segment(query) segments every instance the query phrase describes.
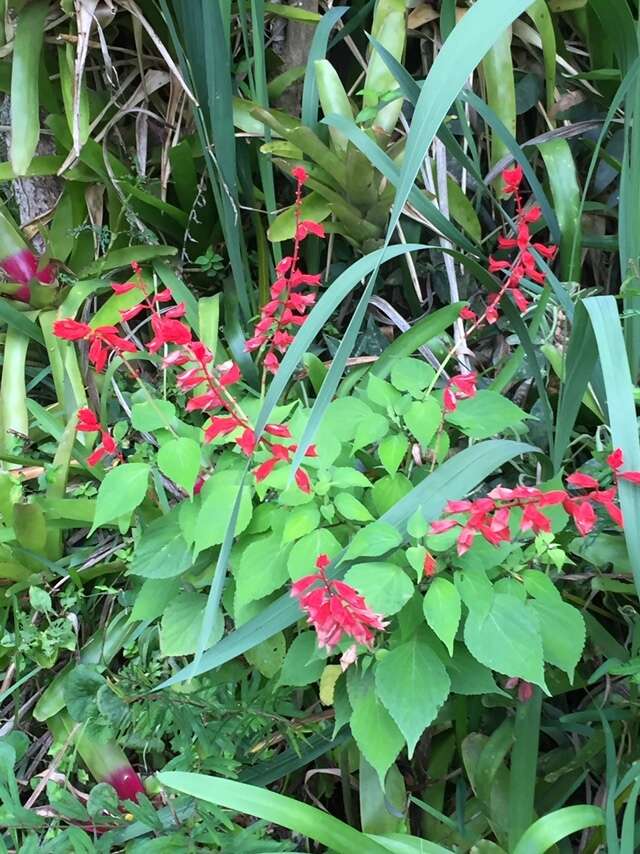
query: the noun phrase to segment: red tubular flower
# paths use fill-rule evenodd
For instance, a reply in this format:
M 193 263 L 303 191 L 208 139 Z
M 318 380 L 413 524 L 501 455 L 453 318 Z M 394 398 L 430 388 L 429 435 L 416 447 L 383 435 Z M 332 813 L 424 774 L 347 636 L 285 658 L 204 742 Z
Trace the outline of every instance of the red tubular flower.
M 58 320 L 53 323 L 53 331 L 55 336 L 65 340 L 81 340 L 87 338 L 92 332 L 91 328 L 88 324 L 76 321 L 74 319 L 68 318 L 69 319 Z
M 295 473 L 295 481 L 298 486 L 302 492 L 309 494 L 312 488 L 311 481 L 307 472 L 302 468 L 298 468 Z
M 613 451 L 607 458 L 607 464 L 616 472 L 624 463 L 623 454 L 622 450 L 618 448 Z
M 246 456 L 251 457 L 256 447 L 256 438 L 253 430 L 246 428 L 236 442 Z
M 437 566 L 435 558 L 433 556 L 430 552 L 426 552 L 423 565 L 423 573 L 425 577 L 431 577 L 435 575 Z
M 166 344 L 170 344 L 185 345 L 190 343 L 192 338 L 191 331 L 186 325 L 177 320 L 165 317 L 158 314 L 154 314 L 151 319 L 151 323 L 154 333 L 154 337 L 148 344 L 147 349 L 152 353 L 157 351 L 161 347 Z
M 294 178 L 300 185 L 304 185 L 308 179 L 308 174 L 304 167 L 298 166 L 292 169 L 291 173 Z
M 231 415 L 226 417 L 218 416 L 212 418 L 209 425 L 205 431 L 205 442 L 210 442 L 219 435 L 226 435 L 232 432 L 240 426 L 240 422 L 235 416 Z
M 512 168 L 504 170 L 502 174 L 504 185 L 504 192 L 509 195 L 518 191 L 523 178 L 523 168 L 519 165 L 517 165 Z
M 381 615 L 373 612 L 368 606 L 364 598 L 352 587 L 344 582 L 327 580 L 325 571 L 330 559 L 325 555 L 320 555 L 316 563 L 317 572 L 298 580 L 291 586 L 291 595 L 298 600 L 301 608 L 307 615 L 308 621 L 316 631 L 319 646 L 332 651 L 340 642 L 344 636 L 349 636 L 357 643 L 371 648 L 374 637 L 372 630 L 384 630 L 388 624 Z M 321 586 L 314 586 L 318 581 Z
M 89 408 L 81 408 L 77 414 L 77 419 L 76 430 L 79 432 L 99 432 L 102 428 L 95 414 Z
M 598 488 L 599 484 L 596 479 L 588 475 L 579 472 L 575 472 L 567 477 L 567 483 L 574 487 L 583 489 L 584 488 L 591 489 Z
M 476 387 L 477 377 L 477 372 L 468 372 L 468 373 L 452 377 L 448 382 L 444 390 L 443 401 L 444 407 L 446 412 L 452 412 L 456 410 L 457 406 L 457 401 L 474 397 L 477 391 Z

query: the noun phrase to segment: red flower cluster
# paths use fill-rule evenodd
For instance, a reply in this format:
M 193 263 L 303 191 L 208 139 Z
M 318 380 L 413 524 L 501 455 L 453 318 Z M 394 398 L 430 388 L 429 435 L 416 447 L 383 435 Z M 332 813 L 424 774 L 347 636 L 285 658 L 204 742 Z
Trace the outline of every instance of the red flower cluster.
M 319 646 L 330 651 L 339 644 L 343 636 L 349 636 L 356 642 L 371 648 L 374 638 L 372 630 L 384 630 L 389 623 L 383 620 L 382 615 L 374 613 L 367 605 L 365 600 L 355 589 L 345 582 L 327 579 L 325 571 L 331 560 L 326 554 L 321 554 L 316 561 L 317 572 L 301 578 L 292 585 L 291 595 L 298 600 L 301 608 L 307 615 L 308 621 L 314 628 L 317 634 Z M 309 590 L 317 581 L 321 584 Z
M 85 340 L 90 344 L 88 354 L 89 361 L 99 373 L 104 370 L 107 360 L 111 352 L 116 352 L 120 355 L 125 352 L 136 353 L 136 345 L 118 335 L 118 329 L 113 326 L 101 326 L 94 329 L 87 324 L 68 318 L 53 322 L 53 331 L 56 336 L 63 339 L 72 341 Z
M 515 257 L 508 259 L 489 258 L 489 272 L 493 274 L 498 273 L 504 277 L 500 290 L 488 296 L 486 310 L 480 318 L 469 308 L 463 308 L 460 315 L 463 319 L 474 321 L 475 328 L 485 321 L 493 325 L 499 318 L 498 308 L 501 301 L 508 292 L 522 313 L 528 308 L 529 302 L 519 287 L 523 279 L 528 278 L 535 283 L 545 284 L 545 273 L 541 270 L 531 250 L 533 249 L 546 260 L 553 260 L 557 251 L 557 246 L 548 246 L 539 242 L 532 242 L 530 225 L 538 221 L 542 215 L 541 208 L 535 204 L 525 209 L 521 193 L 523 169 L 518 165 L 503 172 L 504 190 L 507 195 L 514 195 L 516 207 L 516 236 L 512 238 L 498 236 L 498 249 L 516 251 Z
M 443 398 L 444 408 L 447 413 L 455 412 L 458 400 L 473 398 L 476 394 L 477 390 L 476 386 L 477 376 L 477 372 L 468 372 L 449 379 L 444 390 Z
M 87 459 L 87 463 L 91 466 L 95 465 L 108 455 L 117 456 L 118 461 L 122 461 L 122 457 L 119 453 L 114 439 L 98 420 L 95 414 L 89 408 L 81 408 L 77 414 L 78 418 L 76 428 L 77 432 L 97 432 L 101 434 L 101 442 Z
M 251 351 L 266 347 L 263 365 L 271 374 L 276 372 L 280 363 L 276 351 L 283 355 L 293 340 L 292 330 L 302 325 L 306 321 L 305 312 L 316 300 L 316 293 L 301 293 L 298 289 L 304 285 L 317 287 L 320 283 L 320 275 L 305 274 L 299 270 L 300 244 L 310 234 L 323 238 L 325 234 L 323 227 L 319 223 L 309 220 L 301 220 L 302 189 L 309 176 L 304 167 L 296 167 L 291 172 L 297 183 L 295 205 L 295 229 L 293 255 L 285 257 L 275 266 L 278 277 L 271 287 L 270 292 L 271 299 L 262 307 L 260 319 L 255 327 L 254 334 L 245 344 L 245 350 Z
M 576 473 L 567 477 L 567 483 L 573 490 L 582 490 L 581 494 L 570 494 L 565 490 L 556 490 L 545 492 L 537 488 L 521 486 L 512 489 L 501 486 L 496 487 L 485 497 L 474 500 L 449 501 L 445 509 L 448 514 L 468 514 L 465 521 L 451 518 L 432 522 L 431 533 L 438 534 L 457 527 L 461 529 L 457 541 L 457 555 L 462 555 L 470 549 L 477 534 L 481 534 L 492 545 L 511 541 L 510 519 L 512 510 L 519 508 L 522 512 L 520 523 L 520 531 L 547 532 L 551 530 L 550 519 L 541 512 L 541 508 L 560 504 L 572 518 L 580 536 L 587 536 L 593 529 L 598 519 L 594 505 L 601 505 L 616 525 L 623 526 L 622 514 L 616 502 L 617 485 L 601 490 L 599 481 L 590 475 Z M 607 461 L 615 477 L 640 484 L 640 472 L 618 472 L 623 463 L 622 452 L 618 449 L 609 456 Z

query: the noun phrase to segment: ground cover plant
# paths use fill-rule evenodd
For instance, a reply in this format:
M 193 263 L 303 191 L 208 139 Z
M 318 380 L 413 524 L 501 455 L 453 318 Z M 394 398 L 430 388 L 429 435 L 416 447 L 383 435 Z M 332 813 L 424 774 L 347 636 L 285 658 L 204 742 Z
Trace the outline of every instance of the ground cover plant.
M 206 0 L 32 0 L 1 4 L 0 234 L 0 850 L 24 852 L 514 852 L 633 852 L 637 848 L 640 537 L 640 444 L 638 437 L 640 206 L 638 3 L 597 0 L 360 0 L 346 6 Z

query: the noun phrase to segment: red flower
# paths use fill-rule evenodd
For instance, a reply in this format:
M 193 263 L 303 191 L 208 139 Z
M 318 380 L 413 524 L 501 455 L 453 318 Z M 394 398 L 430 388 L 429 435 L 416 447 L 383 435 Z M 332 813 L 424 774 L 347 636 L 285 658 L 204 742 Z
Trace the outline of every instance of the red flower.
M 567 477 L 567 483 L 574 487 L 583 489 L 584 488 L 591 489 L 598 488 L 599 484 L 596 479 L 588 475 L 578 472 Z
M 326 648 L 330 651 L 338 645 L 344 636 L 349 636 L 357 643 L 371 647 L 374 639 L 372 629 L 384 630 L 388 624 L 381 615 L 373 612 L 368 606 L 364 598 L 352 587 L 344 582 L 327 580 L 325 569 L 329 561 L 327 555 L 321 555 L 316 564 L 319 571 L 300 579 L 292 585 L 291 595 L 298 599 L 301 609 L 307 614 L 308 622 L 315 627 L 319 646 Z M 321 586 L 314 586 L 318 581 Z
M 303 241 L 310 233 L 320 238 L 325 238 L 325 231 L 322 225 L 311 220 L 303 220 L 297 225 L 295 236 L 298 241 Z
M 617 475 L 619 479 L 625 480 L 635 484 L 640 484 L 640 472 L 636 471 L 630 471 L 628 472 L 618 473 Z
M 464 374 L 452 377 L 448 382 L 443 395 L 443 403 L 446 412 L 452 412 L 456 410 L 457 406 L 457 401 L 474 397 L 477 391 L 476 387 L 477 377 L 477 372 L 469 372 Z
M 53 325 L 53 331 L 55 336 L 66 340 L 81 340 L 87 338 L 92 332 L 91 328 L 88 324 L 75 321 L 73 318 L 66 319 L 55 321 Z
M 519 164 L 510 169 L 505 169 L 502 174 L 504 182 L 504 192 L 509 195 L 518 191 L 523 178 L 523 169 Z
M 236 439 L 236 442 L 246 456 L 251 456 L 255 450 L 256 444 L 256 438 L 253 430 L 246 428 L 240 437 Z
M 78 419 L 76 429 L 79 432 L 99 432 L 102 428 L 95 414 L 89 408 L 82 408 L 77 412 Z
M 153 314 L 151 318 L 151 323 L 154 333 L 154 337 L 149 343 L 147 349 L 152 353 L 157 351 L 161 347 L 166 344 L 170 344 L 185 345 L 190 343 L 192 338 L 191 331 L 186 325 L 177 320 L 171 318 L 167 318 L 157 314 Z
M 426 552 L 423 565 L 423 573 L 425 577 L 431 577 L 435 575 L 437 566 L 436 561 L 432 554 L 430 552 Z
M 295 473 L 295 481 L 298 486 L 302 492 L 309 494 L 312 488 L 311 483 L 309 476 L 305 470 L 301 468 L 298 468 Z
M 204 438 L 206 442 L 210 442 L 219 435 L 226 435 L 235 430 L 240 424 L 239 420 L 234 416 L 228 416 L 224 417 L 218 416 L 212 418 L 209 425 L 205 431 Z
M 307 172 L 304 167 L 300 166 L 296 166 L 291 170 L 291 174 L 296 180 L 300 184 L 305 184 L 309 177 Z
M 111 287 L 115 294 L 121 295 L 125 294 L 138 287 L 137 283 L 131 282 L 127 282 L 123 283 L 111 282 Z
M 607 458 L 607 464 L 616 472 L 624 463 L 623 454 L 622 450 L 618 448 L 613 451 Z
M 286 425 L 268 424 L 265 428 L 265 432 L 278 437 L 285 438 L 291 438 L 291 434 L 289 429 Z
M 477 317 L 476 313 L 468 307 L 463 307 L 460 312 L 460 319 L 474 321 L 478 318 Z

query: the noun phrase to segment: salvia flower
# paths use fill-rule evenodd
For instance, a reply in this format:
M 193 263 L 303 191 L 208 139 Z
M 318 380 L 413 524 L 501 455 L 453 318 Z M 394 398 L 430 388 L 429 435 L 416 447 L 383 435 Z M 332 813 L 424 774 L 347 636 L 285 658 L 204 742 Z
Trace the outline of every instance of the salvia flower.
M 302 293 L 297 289 L 303 286 L 317 287 L 320 283 L 320 276 L 302 272 L 299 268 L 301 242 L 310 235 L 322 238 L 326 235 L 323 226 L 315 221 L 301 219 L 302 189 L 309 176 L 303 167 L 295 167 L 291 174 L 296 179 L 295 215 L 295 225 L 293 254 L 282 259 L 276 266 L 277 277 L 270 290 L 270 300 L 262 307 L 259 321 L 255 324 L 254 335 L 245 342 L 245 349 L 249 351 L 264 349 L 263 368 L 270 373 L 276 373 L 280 363 L 280 355 L 284 354 L 294 339 L 293 332 L 305 322 L 307 309 L 315 303 L 316 296 L 314 292 Z
M 443 396 L 444 409 L 448 413 L 456 411 L 458 400 L 473 398 L 476 394 L 477 372 L 468 372 L 463 374 L 455 376 L 448 380 Z
M 325 571 L 331 560 L 326 554 L 321 554 L 316 561 L 317 572 L 304 577 L 295 582 L 291 588 L 291 595 L 298 600 L 300 606 L 307 616 L 307 621 L 315 628 L 319 646 L 331 652 L 345 636 L 353 639 L 356 643 L 371 648 L 374 640 L 373 630 L 384 630 L 388 624 L 381 615 L 373 612 L 368 606 L 364 598 L 350 585 L 341 581 L 328 579 Z M 355 649 L 345 656 L 343 669 L 355 660 Z
M 113 351 L 120 355 L 127 352 L 132 353 L 138 352 L 135 344 L 119 335 L 116 326 L 102 326 L 94 328 L 85 323 L 79 322 L 71 318 L 54 321 L 53 328 L 54 335 L 62 339 L 72 341 L 86 340 L 89 344 L 88 357 L 90 362 L 98 372 L 103 372 L 108 358 Z
M 117 444 L 109 432 L 103 426 L 99 421 L 94 413 L 89 408 L 81 408 L 77 414 L 76 430 L 79 432 L 99 432 L 101 435 L 101 441 L 87 459 L 87 463 L 91 466 L 95 465 L 99 462 L 106 456 L 115 456 L 119 462 L 122 458 L 118 451 Z

